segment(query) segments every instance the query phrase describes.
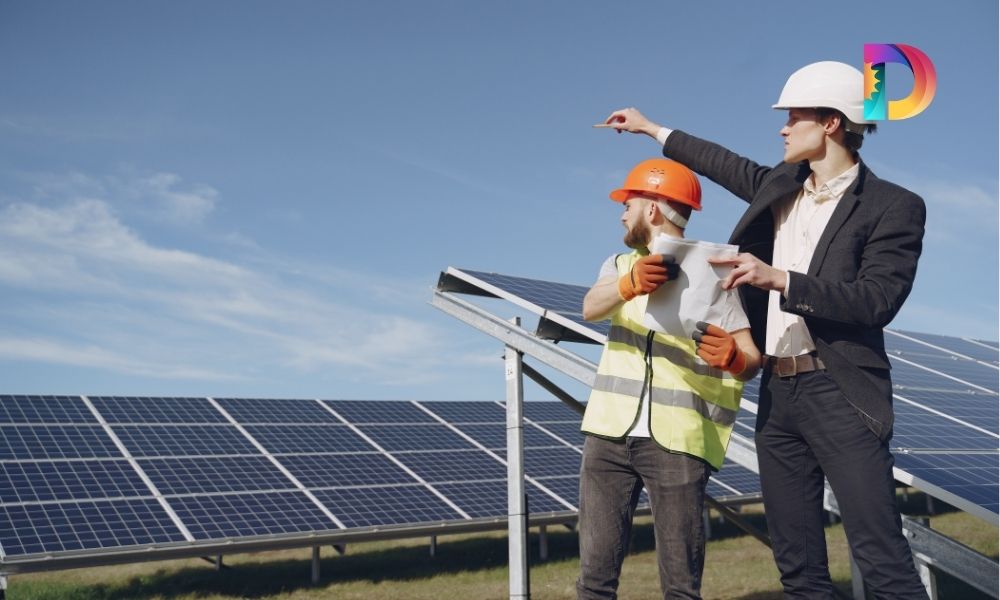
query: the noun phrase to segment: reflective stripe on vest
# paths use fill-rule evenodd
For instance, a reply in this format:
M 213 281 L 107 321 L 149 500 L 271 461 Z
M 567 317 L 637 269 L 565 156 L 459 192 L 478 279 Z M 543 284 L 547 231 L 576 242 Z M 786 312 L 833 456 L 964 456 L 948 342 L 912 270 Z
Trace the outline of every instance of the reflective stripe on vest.
M 696 343 L 690 339 L 652 331 L 642 325 L 647 296 L 640 296 L 622 305 L 612 316 L 612 323 L 582 425 L 583 432 L 614 439 L 623 439 L 640 417 L 641 399 L 647 388 L 650 393 L 649 427 L 652 439 L 663 448 L 701 458 L 717 469 L 721 466 L 739 406 L 742 384 L 727 373 L 710 367 L 696 356 Z M 634 252 L 616 259 L 619 276 L 626 274 L 641 254 Z

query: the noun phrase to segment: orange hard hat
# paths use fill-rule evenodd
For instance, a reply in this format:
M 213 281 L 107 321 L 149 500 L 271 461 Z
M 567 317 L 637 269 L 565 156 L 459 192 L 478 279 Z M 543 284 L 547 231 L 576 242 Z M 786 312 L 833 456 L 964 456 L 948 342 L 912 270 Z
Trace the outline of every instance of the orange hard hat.
M 631 192 L 650 194 L 690 206 L 695 210 L 701 210 L 701 186 L 697 177 L 690 169 L 675 161 L 659 158 L 642 161 L 627 175 L 624 185 L 610 193 L 610 198 L 618 202 L 624 202 Z

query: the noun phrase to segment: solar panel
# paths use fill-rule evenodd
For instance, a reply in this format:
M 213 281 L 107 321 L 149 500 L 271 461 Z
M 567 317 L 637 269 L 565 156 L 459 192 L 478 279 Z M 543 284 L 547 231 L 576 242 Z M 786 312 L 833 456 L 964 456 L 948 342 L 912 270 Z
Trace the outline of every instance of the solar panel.
M 186 495 L 260 490 L 282 490 L 295 488 L 293 482 L 263 456 L 214 456 L 205 457 L 139 459 L 138 464 L 163 495 Z
M 122 457 L 121 453 L 112 440 L 101 426 L 81 425 L 2 425 L 0 429 L 0 460 L 19 459 L 90 458 L 107 457 Z
M 414 478 L 385 456 L 377 453 L 353 453 L 351 454 L 322 454 L 281 456 L 278 461 L 284 466 L 307 488 L 317 488 L 334 486 L 347 487 L 359 487 L 373 485 L 415 483 Z
M 257 493 L 175 497 L 170 502 L 180 519 L 196 539 L 217 539 L 320 531 L 337 529 L 336 523 L 329 519 L 313 502 L 300 492 L 274 492 L 270 493 Z
M 420 424 L 408 425 L 400 424 L 362 425 L 357 428 L 388 451 L 451 450 L 470 449 L 475 446 L 445 426 L 436 422 L 432 424 Z
M 258 454 L 256 448 L 232 425 L 116 425 L 111 428 L 134 457 L 165 456 L 238 455 L 249 455 Z
M 913 332 L 902 330 L 894 330 L 887 337 L 887 346 L 892 346 L 895 342 L 890 340 L 908 337 L 925 344 L 939 348 L 946 351 L 975 360 L 981 361 L 998 367 L 998 351 L 996 342 L 985 342 L 941 335 Z
M 402 401 L 363 402 L 347 401 L 343 400 L 339 401 L 324 401 L 331 408 L 349 422 L 355 424 L 402 424 L 435 423 L 434 418 L 411 403 Z
M 43 396 L 39 397 L 2 395 L 0 399 L 0 423 L 47 423 L 51 424 L 68 423 L 97 423 L 97 419 L 79 397 L 55 396 Z
M 500 428 L 493 424 L 461 424 L 456 427 L 487 448 L 501 450 L 506 448 L 507 442 L 507 433 L 506 428 Z M 524 447 L 547 447 L 565 445 L 565 442 L 555 438 L 538 428 L 528 424 L 523 429 L 522 436 Z M 578 431 L 579 421 L 575 426 Z
M 469 423 L 506 423 L 506 411 L 502 406 L 491 402 L 465 401 L 427 401 L 419 404 L 452 424 Z
M 249 425 L 244 428 L 272 454 L 283 454 L 357 452 L 371 452 L 374 447 L 345 425 Z
M 150 490 L 126 460 L 111 459 L 104 460 L 4 462 L 0 471 L 0 502 L 7 504 L 14 503 L 150 496 Z
M 153 499 L 36 504 L 32 505 L 0 505 L 0 545 L 6 558 L 18 555 L 75 551 L 87 549 L 128 547 L 176 542 L 183 542 L 185 538 L 160 505 Z
M 440 484 L 434 486 L 447 496 L 473 518 L 489 518 L 507 514 L 507 479 L 493 480 L 464 483 Z M 529 513 L 534 514 L 566 511 L 567 507 L 541 490 L 530 482 L 526 482 L 526 489 Z M 576 506 L 574 494 L 573 506 Z M 577 482 L 576 478 L 570 478 Z
M 398 459 L 415 472 L 420 477 L 429 483 L 472 481 L 495 479 L 504 479 L 507 474 L 506 466 L 495 458 L 480 450 L 466 450 L 462 451 L 405 453 L 398 454 Z
M 301 424 L 340 423 L 338 419 L 314 400 L 237 399 L 229 398 L 217 398 L 218 404 L 238 422 L 243 424 L 258 423 L 285 424 Z
M 425 487 L 418 485 L 396 486 L 318 490 L 313 493 L 348 527 L 366 527 L 461 520 L 462 516 L 441 499 Z
M 892 366 L 896 414 L 892 446 L 899 459 L 897 473 L 928 493 L 948 495 L 947 500 L 992 522 L 997 522 L 997 487 L 1000 404 L 999 350 L 996 342 L 886 329 L 886 346 Z M 439 292 L 469 293 L 503 298 L 540 316 L 539 331 L 547 318 L 556 321 L 582 338 L 600 342 L 606 335 L 608 322 L 586 323 L 579 318 L 586 287 L 462 269 L 449 268 L 439 281 Z M 946 482 L 948 469 L 921 468 L 919 472 L 938 482 L 906 472 L 907 465 L 917 468 L 910 451 L 920 453 L 920 461 L 930 461 L 928 452 L 938 453 L 938 459 L 956 469 L 970 469 L 978 475 L 985 474 L 992 476 L 992 491 L 987 490 L 985 502 L 978 491 L 960 481 Z M 738 415 L 734 433 L 752 439 L 756 417 L 744 409 Z M 744 385 L 743 398 L 753 407 L 760 393 L 758 378 Z M 727 471 L 739 471 L 726 467 L 714 478 L 713 493 L 724 493 Z M 542 420 L 529 412 L 531 403 L 525 403 L 525 414 L 528 419 Z M 754 488 L 744 483 L 731 486 L 741 490 Z M 555 402 L 544 410 L 561 410 Z M 988 512 L 976 510 L 985 506 Z
M 147 424 L 226 423 L 226 419 L 204 398 L 170 398 L 108 397 L 90 397 L 88 398 L 107 423 Z

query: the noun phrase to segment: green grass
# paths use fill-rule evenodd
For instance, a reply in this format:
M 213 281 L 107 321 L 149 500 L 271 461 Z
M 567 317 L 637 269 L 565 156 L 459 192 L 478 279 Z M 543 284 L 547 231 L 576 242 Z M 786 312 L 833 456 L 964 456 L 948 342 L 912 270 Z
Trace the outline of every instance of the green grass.
M 310 549 L 305 549 L 227 556 L 224 562 L 231 567 L 217 572 L 205 561 L 191 559 L 11 576 L 8 597 L 17 600 L 231 600 L 241 598 L 259 598 L 289 600 L 350 600 L 354 599 L 419 600 L 486 600 L 507 598 L 507 540 L 503 532 L 447 536 L 439 538 L 436 557 L 430 557 L 426 538 L 350 545 L 344 557 L 325 547 L 321 562 L 321 582 L 314 587 L 310 582 Z M 712 520 L 713 539 L 708 544 L 703 594 L 706 599 L 779 600 L 781 596 L 777 573 L 768 548 L 729 525 Z M 532 535 L 531 587 L 534 600 L 568 600 L 576 597 L 574 584 L 578 567 L 576 534 L 562 527 L 549 527 L 549 560 L 538 561 L 537 534 Z M 620 595 L 623 600 L 654 598 L 660 593 L 650 518 L 639 518 L 635 527 L 631 551 L 624 565 Z M 931 526 L 996 559 L 998 530 L 975 517 L 951 511 L 931 517 Z M 851 587 L 846 544 L 840 524 L 827 527 L 832 578 L 845 593 Z M 966 586 L 943 576 L 938 579 L 941 600 L 987 598 Z M 925 505 L 923 495 L 912 493 L 903 510 L 908 514 L 920 514 Z M 765 526 L 759 507 L 744 508 L 745 516 L 760 527 Z

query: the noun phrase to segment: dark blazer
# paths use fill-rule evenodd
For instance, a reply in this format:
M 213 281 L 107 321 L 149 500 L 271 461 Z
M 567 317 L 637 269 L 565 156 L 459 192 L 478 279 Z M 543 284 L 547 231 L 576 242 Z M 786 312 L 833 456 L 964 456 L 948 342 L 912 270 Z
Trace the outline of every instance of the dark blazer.
M 781 309 L 803 318 L 830 376 L 835 380 L 850 403 L 857 408 L 866 424 L 884 440 L 891 436 L 892 416 L 890 365 L 884 349 L 883 328 L 891 322 L 911 290 L 921 252 L 926 210 L 922 199 L 906 189 L 876 177 L 862 161 L 858 177 L 838 203 L 816 247 L 807 274 L 789 272 L 789 296 L 781 298 Z M 776 201 L 796 195 L 811 172 L 807 163 L 762 166 L 720 146 L 676 130 L 667 139 L 662 153 L 712 180 L 750 204 L 734 230 L 729 241 L 771 265 L 773 252 L 774 222 L 770 208 Z M 764 349 L 768 292 L 749 286 L 741 286 L 740 291 L 756 345 Z

